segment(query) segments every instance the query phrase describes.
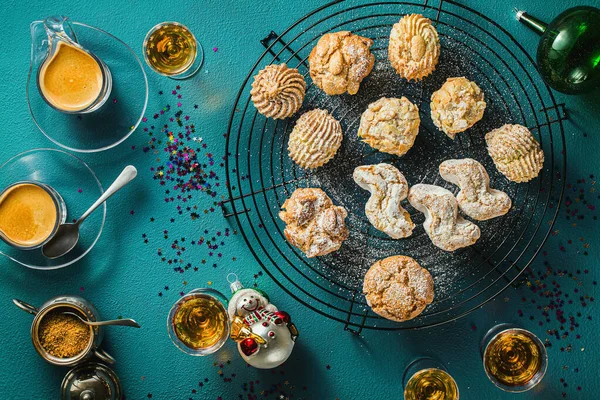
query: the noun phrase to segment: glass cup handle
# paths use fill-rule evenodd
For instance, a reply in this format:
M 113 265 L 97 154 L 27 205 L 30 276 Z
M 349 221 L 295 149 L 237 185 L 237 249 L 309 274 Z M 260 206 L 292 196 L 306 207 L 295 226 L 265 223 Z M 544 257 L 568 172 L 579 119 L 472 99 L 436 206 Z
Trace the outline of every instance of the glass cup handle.
M 113 364 L 117 361 L 103 349 L 96 349 L 94 353 L 98 358 L 106 363 L 111 364 Z
M 17 299 L 13 299 L 13 303 L 19 308 L 24 311 L 30 314 L 35 316 L 38 313 L 39 309 L 23 301 Z

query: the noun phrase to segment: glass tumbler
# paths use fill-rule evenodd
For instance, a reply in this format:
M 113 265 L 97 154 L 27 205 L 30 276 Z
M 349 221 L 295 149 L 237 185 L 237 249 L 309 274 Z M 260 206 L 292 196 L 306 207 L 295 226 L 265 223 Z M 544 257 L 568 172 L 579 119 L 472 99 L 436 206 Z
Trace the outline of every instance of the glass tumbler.
M 143 50 L 144 58 L 147 64 L 154 72 L 172 79 L 181 80 L 189 78 L 195 75 L 200 69 L 203 63 L 204 56 L 202 47 L 193 34 L 186 26 L 177 22 L 173 22 L 169 21 L 160 23 L 150 29 L 145 38 L 143 44 Z
M 407 400 L 459 400 L 459 392 L 458 387 L 455 381 L 441 362 L 435 359 L 427 357 L 423 357 L 416 360 L 409 364 L 405 370 L 403 377 L 404 399 Z
M 213 289 L 204 288 L 193 290 L 178 300 L 170 310 L 167 322 L 168 333 L 175 346 L 185 353 L 194 356 L 203 356 L 211 354 L 217 351 L 224 345 L 230 334 L 230 323 L 227 311 L 228 299 L 221 293 Z
M 532 389 L 543 379 L 547 368 L 547 354 L 546 349 L 541 340 L 532 333 L 526 330 L 510 324 L 498 324 L 489 330 L 482 340 L 480 349 L 485 371 L 489 379 L 499 388 L 508 392 L 522 392 Z

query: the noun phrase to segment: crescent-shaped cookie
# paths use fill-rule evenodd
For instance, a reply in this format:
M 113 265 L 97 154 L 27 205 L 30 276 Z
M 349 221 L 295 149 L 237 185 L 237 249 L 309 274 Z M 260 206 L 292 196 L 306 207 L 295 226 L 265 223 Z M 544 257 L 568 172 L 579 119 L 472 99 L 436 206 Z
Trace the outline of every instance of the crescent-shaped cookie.
M 408 184 L 406 179 L 398 169 L 389 164 L 382 163 L 375 165 L 358 166 L 354 171 L 353 176 L 354 181 L 362 188 L 371 192 L 371 195 L 365 206 L 365 214 L 373 226 L 377 229 L 396 239 L 404 238 L 410 236 L 415 226 L 410 217 L 409 213 L 402 207 L 401 202 L 408 196 Z
M 480 163 L 473 159 L 468 158 L 464 159 L 459 159 L 447 160 L 440 164 L 439 169 L 440 176 L 445 180 L 459 186 L 461 189 L 456 197 L 459 207 L 464 214 L 476 220 L 482 221 L 491 219 L 505 214 L 511 209 L 511 199 L 505 192 L 490 188 L 490 180 L 486 170 Z
M 425 221 L 423 225 L 426 232 L 434 245 L 446 251 L 451 251 L 472 245 L 479 239 L 481 233 L 479 227 L 458 214 L 458 204 L 456 199 L 452 193 L 446 189 L 438 186 L 425 184 L 416 184 L 410 188 L 408 198 L 411 205 L 419 211 L 425 214 Z

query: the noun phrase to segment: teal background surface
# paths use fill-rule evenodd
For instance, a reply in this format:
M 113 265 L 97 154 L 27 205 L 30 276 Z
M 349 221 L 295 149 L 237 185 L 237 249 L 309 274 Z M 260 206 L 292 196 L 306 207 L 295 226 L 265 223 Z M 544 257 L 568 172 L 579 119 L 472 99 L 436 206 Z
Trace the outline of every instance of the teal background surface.
M 29 62 L 29 22 L 55 13 L 107 30 L 133 47 L 141 58 L 142 40 L 150 27 L 165 20 L 176 20 L 190 27 L 205 48 L 205 66 L 195 78 L 179 83 L 146 70 L 151 90 L 145 123 L 119 147 L 102 153 L 81 155 L 107 187 L 126 164 L 134 164 L 140 173 L 131 185 L 108 202 L 106 226 L 99 242 L 85 259 L 60 271 L 32 271 L 5 259 L 0 261 L 0 399 L 56 399 L 66 369 L 46 364 L 36 353 L 28 336 L 32 318 L 12 305 L 11 298 L 19 298 L 37 306 L 52 296 L 66 293 L 79 294 L 93 302 L 105 318 L 132 317 L 142 325 L 141 330 L 116 327 L 108 328 L 103 347 L 119 361 L 115 368 L 120 377 L 128 399 L 180 399 L 295 398 L 332 399 L 401 398 L 404 367 L 417 356 L 430 355 L 442 359 L 456 380 L 463 399 L 596 399 L 600 392 L 596 297 L 599 259 L 595 183 L 600 115 L 599 92 L 578 97 L 557 95 L 557 102 L 565 102 L 571 119 L 566 124 L 568 166 L 566 196 L 552 235 L 530 269 L 530 281 L 517 289 L 509 288 L 493 302 L 454 323 L 419 331 L 392 333 L 366 331 L 360 338 L 343 331 L 343 326 L 308 310 L 288 296 L 262 272 L 230 219 L 226 220 L 215 203 L 227 197 L 223 160 L 228 117 L 241 82 L 264 48 L 258 42 L 272 29 L 280 32 L 301 16 L 324 3 L 319 1 L 147 1 L 45 2 L 36 0 L 27 2 L 9 1 L 3 5 L 5 16 L 0 69 L 3 73 L 0 96 L 3 144 L 0 150 L 1 161 L 29 148 L 54 147 L 34 126 L 26 106 L 25 87 Z M 184 293 L 194 288 L 209 286 L 228 294 L 226 274 L 234 271 L 247 287 L 255 283 L 268 293 L 274 305 L 290 313 L 302 334 L 288 363 L 270 372 L 247 367 L 231 342 L 215 355 L 202 358 L 188 357 L 173 346 L 166 331 L 166 317 L 172 304 Z M 547 376 L 539 386 L 526 394 L 512 395 L 499 391 L 486 379 L 479 354 L 479 341 L 487 329 L 498 322 L 513 322 L 531 330 L 548 343 L 549 365 Z M 196 191 L 188 203 L 165 201 L 165 187 L 159 184 L 156 167 L 166 163 L 162 144 L 152 150 L 148 131 L 160 135 L 160 128 L 180 109 L 195 127 L 192 136 L 203 138 L 199 154 L 215 195 Z M 513 6 L 522 8 L 547 21 L 569 6 L 580 4 L 599 5 L 598 1 L 552 1 L 516 0 L 509 2 L 463 0 L 459 1 L 497 20 L 534 55 L 538 37 L 514 20 Z

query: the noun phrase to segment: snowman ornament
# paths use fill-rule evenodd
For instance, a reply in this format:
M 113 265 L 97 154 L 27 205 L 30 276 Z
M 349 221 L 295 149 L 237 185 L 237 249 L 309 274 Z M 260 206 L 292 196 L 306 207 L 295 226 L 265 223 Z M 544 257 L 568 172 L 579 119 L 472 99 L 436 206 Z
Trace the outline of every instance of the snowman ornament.
M 270 302 L 268 296 L 259 289 L 244 288 L 236 277 L 233 283 L 230 279 L 231 273 L 228 279 L 233 294 L 229 302 L 228 309 L 229 318 L 233 325 L 239 325 L 247 333 L 236 340 L 238 344 L 238 350 L 243 359 L 250 365 L 256 368 L 263 369 L 275 368 L 287 360 L 293 349 L 298 332 L 287 313 L 279 310 Z

